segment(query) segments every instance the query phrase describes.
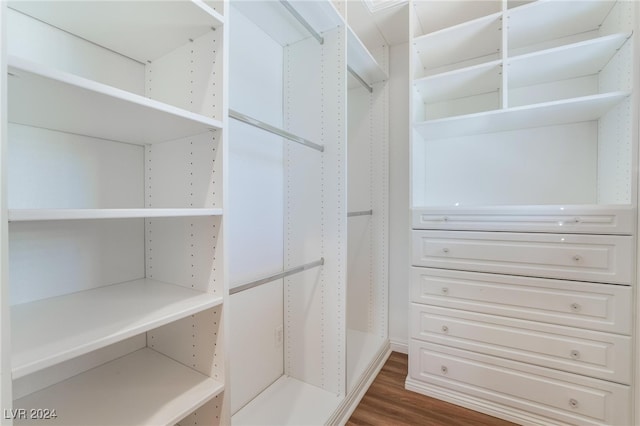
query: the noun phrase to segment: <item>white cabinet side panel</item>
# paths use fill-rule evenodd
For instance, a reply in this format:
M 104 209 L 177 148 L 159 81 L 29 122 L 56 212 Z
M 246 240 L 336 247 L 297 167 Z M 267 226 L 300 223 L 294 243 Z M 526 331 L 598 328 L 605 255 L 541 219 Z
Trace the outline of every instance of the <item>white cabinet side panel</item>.
M 220 138 L 221 131 L 214 131 L 177 140 L 147 146 L 145 154 L 145 191 L 146 207 L 161 208 L 181 207 L 204 208 L 222 208 L 222 180 Z
M 233 333 L 229 339 L 231 363 L 230 368 L 230 374 L 232 394 L 231 401 L 231 411 L 233 415 L 283 374 L 283 341 L 278 338 L 283 335 L 278 333 L 278 327 L 283 327 L 283 280 L 277 280 L 250 290 L 234 294 L 230 299 L 230 319 L 233 329 Z
M 147 346 L 219 382 L 224 383 L 225 377 L 223 355 L 223 344 L 218 344 L 219 334 L 221 330 L 222 307 L 216 307 L 158 328 L 147 333 Z
M 146 276 L 157 280 L 175 284 L 185 287 L 207 292 L 223 297 L 223 284 L 221 260 L 216 253 L 220 228 L 220 217 L 188 217 L 186 218 L 161 218 L 147 219 L 145 223 L 146 245 Z
M 438 140 L 426 142 L 425 170 L 426 174 L 425 205 L 487 204 L 595 204 L 597 145 L 595 121 L 575 124 Z
M 224 394 L 219 394 L 204 404 L 191 414 L 178 422 L 175 426 L 193 426 L 202 425 L 202 422 L 212 422 L 214 418 L 215 420 L 212 424 L 229 424 L 223 419 L 225 418 L 224 409 L 225 405 L 224 400 Z
M 31 208 L 139 208 L 144 206 L 143 174 L 144 152 L 142 147 L 66 133 L 10 123 L 8 131 L 9 168 L 8 175 L 10 184 L 8 190 L 9 207 L 14 209 Z
M 55 68 L 144 96 L 144 65 L 112 51 L 101 47 L 14 10 L 7 8 L 7 29 L 8 37 L 6 46 L 8 54 L 24 58 L 35 62 L 47 64 Z
M 145 274 L 144 269 L 144 223 L 142 219 L 117 219 L 115 220 L 82 221 L 36 222 L 24 222 L 12 223 L 9 230 L 11 298 L 13 305 L 117 283 L 143 278 Z
M 285 372 L 294 377 L 337 394 L 344 394 L 345 343 L 346 230 L 347 213 L 345 180 L 346 138 L 345 113 L 346 65 L 345 61 L 346 39 L 343 27 L 324 34 L 325 43 L 321 46 L 312 38 L 285 48 L 285 128 L 326 147 L 322 154 L 304 147 L 287 146 L 285 153 L 286 187 L 286 238 L 285 242 L 286 266 L 291 267 L 316 260 L 322 255 L 326 264 L 320 269 L 297 275 L 285 281 L 285 309 L 286 315 Z
M 222 56 L 223 35 L 221 31 L 212 31 L 191 41 L 185 40 L 186 44 L 164 56 L 155 60 L 146 66 L 145 90 L 148 97 L 155 99 L 207 117 L 222 120 L 222 69 L 223 65 Z

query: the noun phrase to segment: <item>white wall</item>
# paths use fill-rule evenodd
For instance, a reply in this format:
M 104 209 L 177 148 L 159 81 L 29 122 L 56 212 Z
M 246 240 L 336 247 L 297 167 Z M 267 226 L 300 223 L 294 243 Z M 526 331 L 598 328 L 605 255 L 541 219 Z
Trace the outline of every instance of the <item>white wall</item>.
M 390 243 L 389 319 L 389 336 L 393 350 L 401 350 L 398 345 L 408 345 L 408 297 L 410 253 L 410 224 L 409 141 L 410 118 L 409 114 L 409 43 L 390 46 L 390 107 L 389 111 L 390 129 L 390 192 L 389 197 L 390 221 Z

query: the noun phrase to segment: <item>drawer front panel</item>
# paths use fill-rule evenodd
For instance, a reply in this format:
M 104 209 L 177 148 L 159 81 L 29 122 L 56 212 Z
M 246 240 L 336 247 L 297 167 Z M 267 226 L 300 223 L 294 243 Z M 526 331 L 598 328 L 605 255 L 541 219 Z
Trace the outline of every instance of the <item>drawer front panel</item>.
M 447 388 L 573 424 L 630 424 L 630 390 L 628 386 L 524 364 L 475 353 L 412 340 L 410 344 L 410 356 L 411 362 L 409 372 L 412 379 Z
M 514 360 L 626 384 L 630 384 L 631 374 L 631 337 L 540 323 L 424 305 L 413 304 L 411 308 L 411 338 Z
M 499 315 L 529 320 L 595 330 L 613 332 L 627 335 L 631 333 L 632 292 L 630 287 L 626 286 L 513 276 L 427 268 L 412 267 L 411 299 L 413 302 L 482 313 Z
M 629 235 L 633 233 L 634 215 L 633 209 L 629 206 L 549 206 L 536 205 L 530 206 L 470 207 L 426 208 L 413 210 L 413 229 L 449 230 L 488 231 L 575 233 L 594 234 L 610 234 Z
M 610 283 L 630 285 L 632 281 L 634 250 L 632 236 L 602 236 L 481 232 L 413 231 L 413 265 L 428 267 L 519 275 Z

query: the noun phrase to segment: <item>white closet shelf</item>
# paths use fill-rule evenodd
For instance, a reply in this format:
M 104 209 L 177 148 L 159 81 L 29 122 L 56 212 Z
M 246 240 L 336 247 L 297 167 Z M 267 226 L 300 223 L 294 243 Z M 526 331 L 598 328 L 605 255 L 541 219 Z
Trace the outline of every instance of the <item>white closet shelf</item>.
M 197 408 L 225 390 L 222 384 L 151 349 L 144 348 L 50 387 L 14 401 L 14 409 L 22 408 L 26 409 L 37 408 L 55 409 L 57 418 L 49 420 L 40 420 L 36 419 L 16 421 L 17 424 L 78 425 L 174 425 Z
M 309 32 L 279 1 L 253 1 L 239 0 L 232 2 L 232 6 L 237 8 L 245 16 L 252 21 L 276 42 L 283 46 L 295 43 L 312 36 Z M 335 28 L 343 24 L 343 19 L 330 0 L 320 0 L 316 1 L 293 1 L 289 3 L 294 9 L 318 34 Z
M 602 94 L 505 109 L 414 123 L 415 128 L 425 140 L 440 139 L 467 135 L 507 131 L 528 128 L 549 126 L 595 120 L 599 118 L 620 102 L 629 96 L 630 92 L 613 92 Z
M 620 33 L 555 48 L 515 57 L 508 61 L 509 88 L 513 88 L 595 74 L 601 70 L 631 35 L 627 33 Z
M 200 0 L 182 1 L 73 1 L 62 7 L 54 2 L 40 1 L 9 1 L 9 7 L 73 34 L 143 63 L 157 59 L 196 38 L 223 25 L 224 17 Z
M 369 85 L 386 80 L 388 77 L 385 71 L 380 67 L 378 63 L 352 29 L 348 26 L 347 37 L 347 62 L 349 67 L 365 81 Z
M 115 209 L 9 209 L 8 214 L 9 222 L 26 221 L 72 220 L 93 219 L 139 218 L 179 217 L 212 216 L 218 216 L 223 214 L 223 210 L 218 208 L 121 208 Z
M 222 122 L 147 98 L 16 57 L 10 56 L 8 60 L 9 65 L 8 92 L 9 103 L 8 116 L 10 122 L 116 141 L 138 144 L 148 144 L 173 140 L 203 133 L 222 128 Z
M 498 55 L 501 49 L 501 37 L 502 13 L 494 14 L 418 37 L 413 40 L 414 49 L 416 54 L 420 59 L 425 71 L 420 75 L 414 76 L 418 78 L 435 74 L 434 70 L 440 69 L 468 61 L 488 62 L 477 58 L 496 56 L 490 60 L 498 59 Z
M 508 38 L 510 51 L 575 34 L 583 33 L 592 30 L 596 30 L 604 20 L 615 4 L 615 1 L 571 1 L 542 0 L 511 9 L 507 15 Z
M 338 396 L 330 392 L 288 376 L 281 376 L 280 378 L 235 414 L 232 418 L 232 424 L 244 425 L 255 424 L 258 418 L 260 423 L 266 425 L 279 425 L 326 424 L 332 414 L 340 404 L 341 400 Z
M 498 60 L 487 63 L 419 79 L 414 81 L 414 86 L 422 98 L 424 103 L 432 103 L 442 101 L 449 99 L 454 99 L 492 92 L 499 90 L 501 86 L 502 61 Z
M 14 379 L 103 347 L 221 304 L 223 297 L 149 279 L 140 279 L 23 304 L 11 306 L 12 330 L 12 371 Z

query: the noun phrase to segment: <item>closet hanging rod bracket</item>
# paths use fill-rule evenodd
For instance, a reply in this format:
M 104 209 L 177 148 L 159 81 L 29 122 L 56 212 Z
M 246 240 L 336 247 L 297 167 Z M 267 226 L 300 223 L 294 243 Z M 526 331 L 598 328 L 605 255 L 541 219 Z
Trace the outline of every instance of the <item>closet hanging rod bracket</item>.
M 263 122 L 238 112 L 230 109 L 229 110 L 228 116 L 245 123 L 285 138 L 292 141 L 316 150 L 324 153 L 324 146 L 315 143 L 281 129 L 275 127 Z
M 371 93 L 373 92 L 373 87 L 366 83 L 366 81 L 356 72 L 349 66 L 347 66 L 347 68 L 348 72 L 352 74 L 353 77 Z
M 324 42 L 324 38 L 317 32 L 315 30 L 295 9 L 287 0 L 280 0 L 280 3 L 286 8 L 288 12 L 298 20 L 316 40 L 322 45 Z
M 371 209 L 372 210 L 361 211 L 349 212 L 347 215 L 347 217 L 363 216 L 365 216 L 373 215 L 373 210 Z
M 268 283 L 278 279 L 284 278 L 291 275 L 299 273 L 318 266 L 324 265 L 324 258 L 320 258 L 319 260 L 296 267 L 250 282 L 233 288 L 229 290 L 229 294 L 231 295 L 260 286 L 260 285 Z

